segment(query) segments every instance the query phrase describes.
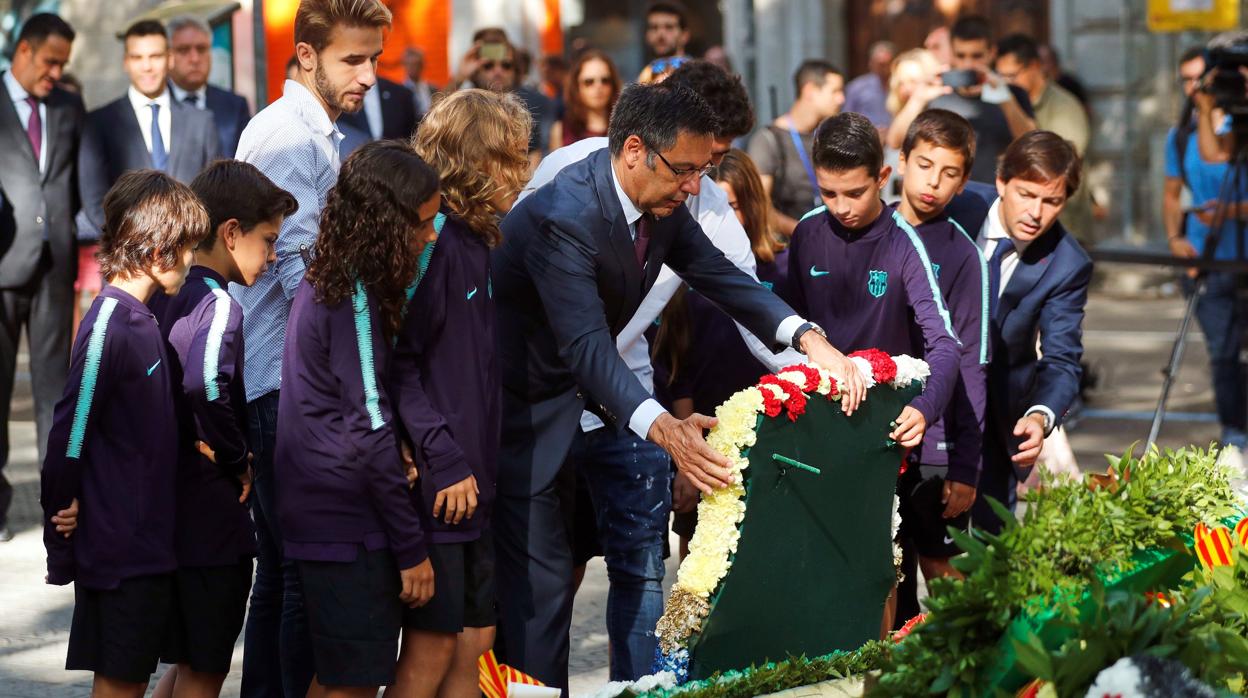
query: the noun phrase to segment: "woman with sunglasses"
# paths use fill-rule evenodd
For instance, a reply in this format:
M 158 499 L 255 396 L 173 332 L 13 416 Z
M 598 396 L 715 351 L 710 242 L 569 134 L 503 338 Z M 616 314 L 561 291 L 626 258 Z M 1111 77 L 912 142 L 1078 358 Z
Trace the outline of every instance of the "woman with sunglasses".
M 587 138 L 606 136 L 609 117 L 621 89 L 621 83 L 617 69 L 611 59 L 603 52 L 591 49 L 580 54 L 574 63 L 565 86 L 565 96 L 566 111 L 563 120 L 555 123 L 551 129 L 550 150 L 554 150 Z

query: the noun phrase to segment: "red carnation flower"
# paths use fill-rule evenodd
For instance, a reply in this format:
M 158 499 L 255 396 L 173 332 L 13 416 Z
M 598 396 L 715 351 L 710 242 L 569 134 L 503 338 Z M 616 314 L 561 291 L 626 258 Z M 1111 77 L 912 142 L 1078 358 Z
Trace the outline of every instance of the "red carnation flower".
M 805 412 L 807 399 L 798 385 L 774 375 L 766 375 L 761 378 L 758 384 L 760 387 L 764 385 L 773 385 L 778 387 L 789 396 L 783 403 L 789 412 L 788 416 L 791 421 L 796 421 L 797 417 Z M 768 391 L 762 391 L 764 395 L 765 409 L 769 407 L 767 399 Z M 772 417 L 776 416 L 767 409 L 767 414 Z
M 909 620 L 897 631 L 893 633 L 894 642 L 899 642 L 909 635 L 915 627 L 924 622 L 926 618 L 926 614 L 919 614 Z
M 872 369 L 873 378 L 877 384 L 890 383 L 895 379 L 897 372 L 896 362 L 885 352 L 873 348 L 852 353 L 850 357 L 861 357 L 868 361 Z

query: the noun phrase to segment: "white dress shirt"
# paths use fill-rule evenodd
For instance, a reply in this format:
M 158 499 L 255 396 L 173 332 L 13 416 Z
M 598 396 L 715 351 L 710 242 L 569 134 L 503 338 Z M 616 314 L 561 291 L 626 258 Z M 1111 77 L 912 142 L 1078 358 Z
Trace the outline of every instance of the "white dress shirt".
M 151 154 L 152 146 L 151 121 L 151 103 L 159 104 L 158 122 L 164 148 L 167 155 L 171 154 L 174 146 L 171 136 L 171 102 L 170 91 L 166 89 L 154 99 L 146 97 L 131 84 L 127 93 L 141 131 L 147 150 Z
M 1011 239 L 1004 225 L 1000 208 L 1002 203 L 998 198 L 991 206 L 980 232 L 977 242 L 981 249 L 985 259 L 991 260 L 997 246 Z M 1014 251 L 1006 251 L 1002 259 L 997 299 L 1001 297 L 1006 289 L 1013 274 L 1019 263 L 1021 256 L 1031 243 L 1013 240 Z M 1048 406 L 1037 404 L 1029 408 L 1024 414 L 1040 413 L 1046 416 L 1049 427 L 1057 425 L 1054 411 Z
M 206 99 L 206 84 L 197 90 L 189 91 L 179 87 L 176 83 L 170 82 L 170 89 L 172 90 L 173 96 L 179 103 L 186 103 L 187 97 L 193 93 L 196 97 L 195 102 L 191 105 L 200 110 L 207 110 Z
M 10 71 L 4 71 L 3 78 L 5 86 L 15 108 L 19 121 L 24 129 L 28 129 L 31 116 L 33 112 L 27 99 L 30 95 L 21 85 Z M 39 100 L 38 105 L 41 128 L 41 144 L 38 167 L 41 174 L 46 172 L 50 145 L 50 135 L 47 118 L 47 106 L 43 100 Z
M 383 128 L 383 122 L 380 89 L 379 83 L 375 83 L 365 94 L 363 102 L 363 109 L 372 139 L 376 140 L 382 138 Z
M 747 236 L 722 190 L 708 177 L 703 177 L 699 194 L 688 197 L 686 206 L 710 241 L 738 268 L 756 279 L 756 262 Z M 645 331 L 660 314 L 682 283 L 674 271 L 664 265 L 632 318 L 616 338 L 617 348 L 629 368 L 647 391 L 653 394 L 653 373 Z M 564 168 L 608 146 L 608 138 L 597 137 L 582 140 L 554 151 L 544 158 L 521 194 L 523 198 L 550 181 Z M 778 354 L 738 323 L 738 329 L 750 350 L 771 371 L 803 361 L 805 357 L 790 348 Z M 645 439 L 653 422 L 665 410 L 653 399 L 642 404 L 629 419 L 630 429 Z M 635 238 L 637 221 L 642 213 L 624 193 L 612 171 L 613 183 L 631 233 Z M 777 340 L 787 346 L 797 328 L 805 321 L 795 315 L 783 321 L 777 332 Z M 604 426 L 599 418 L 588 411 L 582 415 L 581 426 L 585 432 Z
M 242 133 L 237 151 L 237 159 L 253 164 L 278 186 L 291 193 L 299 204 L 298 211 L 284 218 L 276 244 L 277 263 L 250 287 L 230 284 L 230 293 L 244 307 L 243 331 L 245 343 L 244 378 L 248 402 L 280 388 L 281 362 L 290 305 L 305 272 L 301 249 L 313 247 L 319 228 L 320 214 L 340 169 L 339 144 L 343 136 L 316 97 L 298 82 L 287 80 L 282 97 L 268 106 L 251 119 Z

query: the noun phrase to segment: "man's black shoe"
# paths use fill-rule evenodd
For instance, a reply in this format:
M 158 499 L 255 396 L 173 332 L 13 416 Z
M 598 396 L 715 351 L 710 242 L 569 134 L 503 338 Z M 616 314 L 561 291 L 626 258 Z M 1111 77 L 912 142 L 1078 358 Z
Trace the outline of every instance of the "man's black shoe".
M 0 543 L 5 543 L 10 541 L 14 538 L 12 531 L 7 527 L 0 527 Z

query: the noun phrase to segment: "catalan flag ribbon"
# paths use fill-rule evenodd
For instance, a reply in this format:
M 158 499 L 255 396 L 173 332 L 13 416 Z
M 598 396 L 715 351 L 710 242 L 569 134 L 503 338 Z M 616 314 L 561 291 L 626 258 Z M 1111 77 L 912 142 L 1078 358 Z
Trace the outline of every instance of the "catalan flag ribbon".
M 1231 565 L 1232 559 L 1232 544 L 1230 531 L 1225 527 L 1210 528 L 1202 522 L 1197 524 L 1195 531 L 1195 548 L 1198 558 L 1205 569 L 1210 570 L 1215 567 Z M 1237 526 L 1237 532 L 1241 528 Z
M 536 679 L 513 668 L 499 663 L 493 650 L 489 650 L 479 658 L 479 687 L 486 698 L 507 698 L 509 684 L 516 684 L 536 686 L 545 685 Z
M 1241 546 L 1248 548 L 1248 516 L 1239 521 L 1234 530 L 1234 536 Z

